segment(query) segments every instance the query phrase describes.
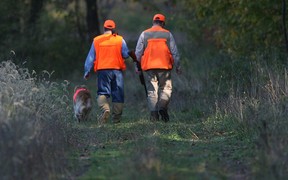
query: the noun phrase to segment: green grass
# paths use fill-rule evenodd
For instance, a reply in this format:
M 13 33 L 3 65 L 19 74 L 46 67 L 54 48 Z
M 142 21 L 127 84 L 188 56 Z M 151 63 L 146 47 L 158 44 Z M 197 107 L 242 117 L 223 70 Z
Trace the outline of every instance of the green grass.
M 288 84 L 287 71 L 268 67 L 258 68 L 259 73 L 254 73 L 248 76 L 251 81 L 251 89 L 243 92 L 243 88 L 229 88 L 222 94 L 219 88 L 211 88 L 219 85 L 214 81 L 214 86 L 206 85 L 193 74 L 189 72 L 179 77 L 173 76 L 174 89 L 169 110 L 171 121 L 167 123 L 149 121 L 149 114 L 143 88 L 139 83 L 137 77 L 132 70 L 125 73 L 125 92 L 126 92 L 124 113 L 120 124 L 112 124 L 111 122 L 100 128 L 96 122 L 98 110 L 95 100 L 96 89 L 95 84 L 95 75 L 92 75 L 91 80 L 85 82 L 92 93 L 94 105 L 90 121 L 79 123 L 73 118 L 72 99 L 74 86 L 84 82 L 66 82 L 60 83 L 50 82 L 50 73 L 36 74 L 29 74 L 28 70 L 19 67 L 8 61 L 0 64 L 0 92 L 0 138 L 0 160 L 5 163 L 0 164 L 0 177 L 4 179 L 65 179 L 283 179 L 288 176 L 288 143 L 287 104 Z M 135 68 L 128 64 L 128 69 Z
M 238 176 L 246 176 L 248 164 L 246 158 L 253 158 L 252 148 L 253 146 L 250 141 L 240 140 L 241 134 L 231 119 L 225 119 L 233 125 L 227 127 L 226 121 L 220 121 L 216 124 L 210 120 L 200 119 L 194 120 L 192 119 L 184 121 L 172 119 L 169 123 L 159 122 L 151 122 L 146 119 L 140 119 L 131 117 L 130 109 L 126 107 L 122 122 L 118 124 L 107 123 L 104 127 L 98 127 L 95 120 L 77 126 L 86 129 L 81 135 L 87 138 L 85 148 L 79 148 L 79 156 L 74 156 L 78 163 L 86 165 L 86 169 L 82 170 L 79 179 L 179 179 L 213 179 L 234 178 Z M 86 158 L 81 158 L 84 152 Z M 89 136 L 86 135 L 89 131 Z

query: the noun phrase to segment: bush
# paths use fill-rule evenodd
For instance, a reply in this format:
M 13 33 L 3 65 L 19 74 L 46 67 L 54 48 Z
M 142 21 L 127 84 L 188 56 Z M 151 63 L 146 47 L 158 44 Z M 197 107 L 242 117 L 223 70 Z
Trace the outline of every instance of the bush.
M 249 69 L 253 70 L 247 75 L 247 78 L 240 79 L 232 78 L 228 81 L 232 84 L 237 84 L 240 86 L 232 86 L 226 91 L 228 95 L 226 96 L 217 96 L 218 113 L 226 114 L 235 118 L 245 126 L 246 133 L 255 146 L 255 160 L 253 163 L 255 167 L 252 172 L 255 177 L 267 177 L 267 179 L 282 179 L 287 176 L 288 172 L 287 171 L 288 157 L 286 149 L 288 148 L 287 133 L 288 128 L 287 119 L 288 111 L 287 100 L 288 90 L 287 86 L 288 82 L 288 74 L 286 68 L 280 68 L 280 66 L 264 65 L 261 63 L 251 63 Z M 257 62 L 269 62 L 263 54 L 256 57 Z M 239 82 L 245 82 L 249 83 L 249 86 L 239 85 Z M 269 56 L 271 62 L 278 58 L 277 57 Z M 235 76 L 237 72 L 241 75 L 239 67 L 238 72 L 235 68 Z
M 65 149 L 67 146 L 67 131 L 69 124 L 67 120 L 71 111 L 67 105 L 67 97 L 66 90 L 68 82 L 58 83 L 48 81 L 51 75 L 47 72 L 43 72 L 39 77 L 34 73 L 29 73 L 27 69 L 17 67 L 12 61 L 3 61 L 0 65 L 0 135 L 1 139 L 0 144 L 0 176 L 4 179 L 53 179 L 57 176 L 64 173 L 65 161 Z

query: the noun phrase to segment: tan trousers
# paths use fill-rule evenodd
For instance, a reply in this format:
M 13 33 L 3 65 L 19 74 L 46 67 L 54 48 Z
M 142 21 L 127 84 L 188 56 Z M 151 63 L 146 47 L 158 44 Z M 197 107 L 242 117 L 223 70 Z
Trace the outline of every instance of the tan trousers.
M 145 71 L 146 73 L 146 81 L 148 97 L 147 96 L 148 102 L 148 106 L 150 111 L 157 111 L 161 109 L 168 109 L 168 104 L 169 104 L 172 92 L 171 70 L 162 70 L 156 69 L 158 70 L 151 70 Z

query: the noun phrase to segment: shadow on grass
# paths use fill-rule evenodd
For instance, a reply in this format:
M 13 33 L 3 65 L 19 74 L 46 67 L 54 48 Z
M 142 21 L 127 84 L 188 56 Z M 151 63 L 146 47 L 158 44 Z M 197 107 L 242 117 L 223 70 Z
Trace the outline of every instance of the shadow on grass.
M 250 145 L 245 141 L 239 141 L 237 133 L 235 129 L 224 129 L 228 132 L 222 130 L 218 133 L 218 129 L 206 129 L 202 121 L 171 121 L 168 123 L 160 122 L 151 122 L 146 119 L 135 120 L 132 116 L 124 119 L 120 124 L 107 124 L 103 127 L 99 127 L 93 122 L 88 122 L 84 124 L 79 124 L 79 128 L 83 128 L 86 142 L 85 148 L 79 149 L 79 155 L 75 157 L 79 162 L 90 165 L 76 178 L 83 179 L 91 178 L 102 179 L 162 179 L 217 178 L 226 178 L 245 177 L 248 172 L 245 162 L 245 156 L 251 156 Z M 86 151 L 86 158 L 81 158 L 81 154 Z

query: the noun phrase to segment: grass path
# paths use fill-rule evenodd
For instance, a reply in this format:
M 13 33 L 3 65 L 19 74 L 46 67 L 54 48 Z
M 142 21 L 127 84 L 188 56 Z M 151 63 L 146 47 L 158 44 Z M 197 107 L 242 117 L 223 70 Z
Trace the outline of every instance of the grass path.
M 121 124 L 115 124 L 109 123 L 102 127 L 97 126 L 96 121 L 90 121 L 85 123 L 77 124 L 75 128 L 77 135 L 79 151 L 73 153 L 72 158 L 74 163 L 73 167 L 76 179 L 227 179 L 245 179 L 249 174 L 251 170 L 249 167 L 249 158 L 253 158 L 252 150 L 252 146 L 249 142 L 248 138 L 244 136 L 238 123 L 230 119 L 217 120 L 217 118 L 193 118 L 190 112 L 183 112 L 180 114 L 171 113 L 171 121 L 167 123 L 161 122 L 154 123 L 149 121 L 147 117 L 138 115 L 134 110 L 126 107 Z

